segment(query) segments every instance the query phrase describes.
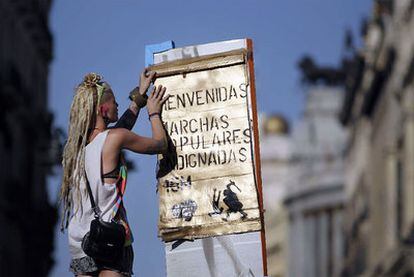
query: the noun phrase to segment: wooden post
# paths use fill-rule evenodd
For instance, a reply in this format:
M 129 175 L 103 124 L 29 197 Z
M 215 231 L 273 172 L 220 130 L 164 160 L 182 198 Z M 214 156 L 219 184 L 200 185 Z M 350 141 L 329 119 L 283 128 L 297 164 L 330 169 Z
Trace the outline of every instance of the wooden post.
M 255 84 L 254 68 L 253 49 L 253 43 L 251 39 L 247 39 L 248 58 L 247 62 L 248 66 L 250 80 L 250 89 L 252 105 L 253 126 L 254 138 L 254 149 L 255 155 L 254 160 L 257 184 L 258 188 L 258 200 L 260 213 L 261 225 L 262 223 L 261 234 L 262 252 L 263 270 L 264 276 L 267 276 L 267 260 L 266 245 L 265 226 L 264 217 L 263 198 L 262 187 L 261 166 L 259 136 L 258 116 L 257 109 L 257 104 Z

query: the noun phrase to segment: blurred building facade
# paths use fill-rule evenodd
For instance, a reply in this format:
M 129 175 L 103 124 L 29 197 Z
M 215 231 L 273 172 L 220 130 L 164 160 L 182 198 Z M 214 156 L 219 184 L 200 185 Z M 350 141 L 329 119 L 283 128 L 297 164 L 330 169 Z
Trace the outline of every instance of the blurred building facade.
M 295 124 L 292 136 L 293 159 L 291 165 L 291 178 L 288 184 L 284 202 L 288 212 L 289 221 L 288 258 L 288 265 L 287 276 L 313 276 L 318 277 L 339 275 L 342 267 L 343 255 L 343 232 L 342 228 L 344 201 L 344 194 L 343 190 L 344 178 L 342 154 L 346 137 L 346 133 L 337 119 L 337 114 L 341 104 L 344 91 L 336 86 L 313 84 L 308 87 L 303 118 Z
M 287 121 L 283 116 L 278 115 L 260 116 L 260 124 L 261 128 L 260 133 L 261 165 L 262 172 L 264 207 L 265 211 L 264 215 L 265 223 L 267 256 L 268 276 L 275 277 L 279 277 L 286 276 L 287 252 L 288 226 L 287 213 L 282 201 L 290 176 L 290 170 L 292 157 L 291 140 L 289 132 L 289 125 Z
M 48 69 L 52 56 L 52 40 L 48 24 L 48 16 L 52 0 L 0 0 L 0 107 L 1 111 L 0 124 L 0 222 L 1 229 L 0 250 L 0 276 L 46 276 L 53 263 L 51 256 L 53 249 L 54 227 L 56 219 L 56 209 L 49 204 L 46 189 L 46 176 L 51 163 L 49 147 L 50 146 L 52 117 L 47 108 L 47 91 Z
M 414 1 L 410 0 L 375 1 L 373 15 L 364 27 L 364 47 L 355 53 L 354 64 L 348 73 L 345 98 L 343 103 L 340 119 L 350 132 L 345 154 L 345 163 L 346 177 L 345 181 L 346 201 L 345 225 L 346 239 L 346 256 L 344 261 L 343 276 L 414 276 L 414 270 L 414 111 L 414 17 Z

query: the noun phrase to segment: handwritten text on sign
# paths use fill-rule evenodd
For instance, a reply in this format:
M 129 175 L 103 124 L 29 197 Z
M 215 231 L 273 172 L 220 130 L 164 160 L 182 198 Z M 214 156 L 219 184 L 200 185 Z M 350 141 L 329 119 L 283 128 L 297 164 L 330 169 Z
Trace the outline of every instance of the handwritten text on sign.
M 165 128 L 175 147 L 175 157 L 158 157 L 174 161 L 172 167 L 158 178 L 160 203 L 160 219 L 159 223 L 160 235 L 167 240 L 182 238 L 199 238 L 207 236 L 246 232 L 260 229 L 259 213 L 252 161 L 252 133 L 249 120 L 248 98 L 249 88 L 244 64 L 159 78 L 155 85 L 161 84 L 166 87 L 170 96 L 163 108 L 163 120 Z M 164 171 L 162 162 L 160 162 L 160 172 Z

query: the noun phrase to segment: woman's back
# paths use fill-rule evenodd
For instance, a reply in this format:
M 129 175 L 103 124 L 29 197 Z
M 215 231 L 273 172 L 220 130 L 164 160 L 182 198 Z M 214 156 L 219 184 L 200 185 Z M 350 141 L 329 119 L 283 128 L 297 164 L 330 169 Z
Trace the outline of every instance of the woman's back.
M 110 221 L 113 217 L 112 213 L 117 197 L 117 190 L 116 183 L 110 184 L 103 182 L 101 177 L 102 173 L 102 153 L 110 130 L 105 130 L 97 135 L 86 147 L 85 152 L 85 169 L 87 178 L 96 204 L 101 212 L 102 219 L 105 221 Z M 69 223 L 68 230 L 70 251 L 74 258 L 79 258 L 87 255 L 81 250 L 81 241 L 85 234 L 89 231 L 90 223 L 94 217 L 94 214 L 92 210 L 90 200 L 87 193 L 86 187 L 86 183 L 82 180 L 79 187 L 81 196 L 80 198 L 78 192 L 72 192 L 73 201 L 74 205 L 73 209 L 74 213 Z

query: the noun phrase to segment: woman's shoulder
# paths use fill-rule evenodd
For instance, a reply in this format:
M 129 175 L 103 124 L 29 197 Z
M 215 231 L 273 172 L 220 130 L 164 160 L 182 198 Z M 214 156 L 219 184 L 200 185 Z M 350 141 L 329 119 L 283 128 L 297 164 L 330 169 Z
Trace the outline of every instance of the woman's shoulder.
M 114 137 L 115 139 L 118 138 L 125 136 L 126 134 L 130 132 L 130 131 L 124 128 L 112 128 L 107 130 L 108 132 L 108 137 Z
M 114 146 L 120 148 L 118 149 L 122 149 L 126 148 L 129 149 L 128 146 L 129 145 L 136 143 L 141 144 L 145 144 L 146 143 L 141 140 L 144 139 L 145 141 L 145 138 L 127 129 L 123 128 L 113 128 L 115 129 L 110 129 L 107 141 L 109 141 L 109 144 L 114 145 Z
M 107 140 L 110 144 L 121 145 L 122 143 L 131 131 L 128 130 L 124 128 L 114 128 L 108 130 Z

